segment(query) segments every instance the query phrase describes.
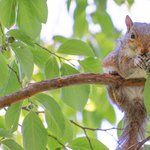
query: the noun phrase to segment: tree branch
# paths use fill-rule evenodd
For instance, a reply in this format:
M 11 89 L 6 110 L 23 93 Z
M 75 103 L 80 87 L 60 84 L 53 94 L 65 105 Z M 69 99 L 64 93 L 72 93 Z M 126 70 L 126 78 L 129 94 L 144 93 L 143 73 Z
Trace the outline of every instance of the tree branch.
M 25 99 L 33 96 L 34 95 L 44 91 L 57 89 L 59 88 L 71 86 L 75 85 L 90 84 L 99 84 L 104 85 L 119 86 L 117 85 L 126 86 L 144 86 L 145 84 L 146 79 L 143 78 L 139 79 L 130 79 L 126 80 L 119 76 L 101 73 L 82 73 L 80 74 L 70 75 L 56 78 L 52 79 L 45 80 L 35 83 L 31 84 L 28 86 L 20 90 L 0 98 L 0 108 L 7 107 L 5 106 L 10 106 L 11 104 L 16 103 Z

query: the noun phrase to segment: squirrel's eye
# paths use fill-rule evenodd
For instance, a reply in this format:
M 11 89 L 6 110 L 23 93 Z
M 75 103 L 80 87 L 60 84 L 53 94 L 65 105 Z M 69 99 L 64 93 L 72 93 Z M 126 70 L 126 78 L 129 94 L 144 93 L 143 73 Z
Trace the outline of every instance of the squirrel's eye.
M 131 39 L 135 39 L 135 36 L 133 32 L 131 34 Z

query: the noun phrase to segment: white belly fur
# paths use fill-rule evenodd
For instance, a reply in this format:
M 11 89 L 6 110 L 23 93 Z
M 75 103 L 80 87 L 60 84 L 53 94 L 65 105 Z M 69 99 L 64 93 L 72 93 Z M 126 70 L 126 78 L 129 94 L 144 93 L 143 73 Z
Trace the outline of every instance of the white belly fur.
M 138 98 L 142 100 L 143 98 L 143 96 L 144 86 L 133 86 L 135 87 L 129 86 L 125 86 L 124 88 L 123 86 L 123 90 L 122 88 L 124 94 L 126 95 L 129 101 L 131 101 L 136 98 L 138 97 Z M 128 77 L 125 79 L 136 78 L 147 78 L 146 71 L 139 68 L 137 68 L 133 74 L 132 74 Z M 109 71 L 113 71 L 115 69 L 112 67 L 108 67 L 110 68 L 103 68 L 103 69 L 105 73 L 109 73 Z
M 135 86 L 133 87 L 129 86 L 131 87 L 125 86 L 127 87 L 123 87 L 123 91 L 124 93 L 127 97 L 129 101 L 131 101 L 136 98 L 138 97 L 139 99 L 143 100 L 143 98 L 144 86 Z M 127 78 L 125 79 L 136 78 L 146 78 L 149 76 L 146 75 L 146 71 L 139 68 L 137 68 L 135 72 Z
M 126 98 L 127 97 L 129 101 L 131 101 L 138 97 L 139 99 L 143 100 L 143 96 L 144 86 L 135 86 L 133 87 L 129 86 L 125 86 L 127 87 L 123 87 L 123 89 L 122 89 L 125 96 L 126 94 Z

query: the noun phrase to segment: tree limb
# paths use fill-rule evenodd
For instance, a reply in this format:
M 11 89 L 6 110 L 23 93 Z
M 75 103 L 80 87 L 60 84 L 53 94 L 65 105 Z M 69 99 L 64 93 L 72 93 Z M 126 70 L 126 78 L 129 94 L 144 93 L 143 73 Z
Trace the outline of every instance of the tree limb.
M 138 79 L 130 79 L 126 80 L 119 76 L 101 73 L 82 73 L 80 74 L 70 75 L 56 78 L 45 80 L 35 83 L 32 84 L 20 90 L 0 98 L 0 108 L 7 107 L 5 106 L 10 106 L 11 104 L 16 103 L 25 99 L 33 96 L 34 95 L 44 91 L 57 89 L 59 88 L 71 86 L 75 85 L 90 84 L 99 84 L 104 85 L 119 86 L 117 85 L 126 86 L 144 86 L 145 84 L 146 79 L 142 78 Z

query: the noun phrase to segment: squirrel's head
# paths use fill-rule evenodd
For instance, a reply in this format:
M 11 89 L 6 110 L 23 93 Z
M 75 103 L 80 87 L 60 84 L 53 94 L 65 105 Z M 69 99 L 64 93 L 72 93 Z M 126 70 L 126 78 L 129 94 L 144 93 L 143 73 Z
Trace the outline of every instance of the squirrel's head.
M 131 49 L 135 51 L 137 53 L 135 54 L 140 54 L 145 55 L 149 53 L 150 51 L 150 24 L 144 23 L 137 23 L 136 21 L 134 24 L 129 16 L 126 16 L 125 22 L 127 27 L 127 32 L 125 36 L 127 41 L 126 41 Z

